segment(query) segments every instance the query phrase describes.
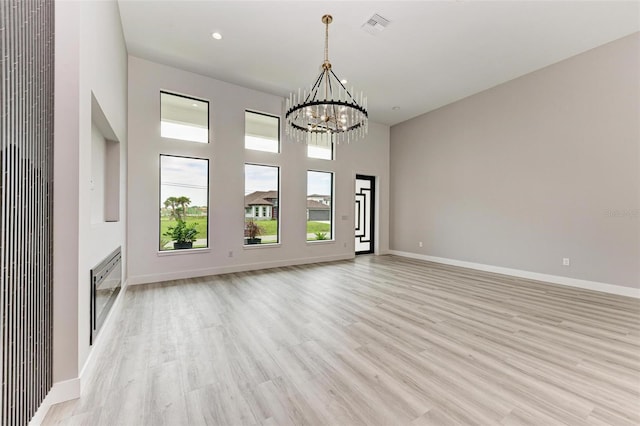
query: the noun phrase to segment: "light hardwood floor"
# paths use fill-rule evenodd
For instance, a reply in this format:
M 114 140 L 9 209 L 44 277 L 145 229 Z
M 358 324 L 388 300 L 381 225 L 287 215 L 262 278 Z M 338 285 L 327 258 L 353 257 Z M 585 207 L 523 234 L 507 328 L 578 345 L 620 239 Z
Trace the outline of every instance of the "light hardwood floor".
M 132 425 L 446 425 L 450 424 L 511 425 L 639 425 L 640 421 L 640 300 L 390 256 L 366 256 L 350 261 L 240 273 L 132 287 L 127 290 L 110 332 L 103 334 L 103 350 L 97 356 L 94 371 L 88 373 L 81 398 L 52 407 L 43 424 Z

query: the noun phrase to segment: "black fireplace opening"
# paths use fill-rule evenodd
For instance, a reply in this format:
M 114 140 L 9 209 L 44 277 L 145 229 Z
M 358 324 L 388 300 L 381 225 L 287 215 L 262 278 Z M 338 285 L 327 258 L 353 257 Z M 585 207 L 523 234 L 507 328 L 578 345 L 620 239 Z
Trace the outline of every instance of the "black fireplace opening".
M 122 281 L 121 247 L 118 247 L 102 261 L 90 270 L 90 281 L 91 285 L 90 298 L 90 345 L 93 345 L 100 330 L 121 289 Z

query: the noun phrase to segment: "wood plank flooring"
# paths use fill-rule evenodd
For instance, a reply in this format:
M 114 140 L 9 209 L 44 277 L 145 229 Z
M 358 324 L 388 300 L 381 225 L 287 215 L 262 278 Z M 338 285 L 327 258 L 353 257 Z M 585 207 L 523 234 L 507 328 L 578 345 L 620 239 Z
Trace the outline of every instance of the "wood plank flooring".
M 176 281 L 128 288 L 104 340 L 102 350 L 83 384 L 82 398 L 52 407 L 44 425 L 463 425 L 640 425 L 640 304 L 639 300 L 391 256 L 364 256 L 355 260 Z

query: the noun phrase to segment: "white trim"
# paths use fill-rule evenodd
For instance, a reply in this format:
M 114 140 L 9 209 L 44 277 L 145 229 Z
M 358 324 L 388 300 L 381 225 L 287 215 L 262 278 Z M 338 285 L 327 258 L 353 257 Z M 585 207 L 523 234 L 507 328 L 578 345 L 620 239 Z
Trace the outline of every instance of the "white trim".
M 263 262 L 216 267 L 172 272 L 157 274 L 153 274 L 134 276 L 130 276 L 128 280 L 128 285 L 135 285 L 152 283 L 214 275 L 249 271 L 306 264 L 321 263 L 342 260 L 352 259 L 356 256 L 352 253 L 348 254 L 334 255 L 328 256 L 304 258 L 271 262 Z
M 388 250 L 389 254 L 410 258 L 473 269 L 500 274 L 557 284 L 585 289 L 612 294 L 636 298 L 640 298 L 640 289 L 629 287 L 585 280 L 521 270 L 457 260 L 395 250 Z
M 212 249 L 208 248 L 202 248 L 180 249 L 172 249 L 164 251 L 156 251 L 157 256 L 167 256 L 186 255 L 193 254 L 210 253 Z
M 337 240 L 333 239 L 328 239 L 326 240 L 307 240 L 306 243 L 307 246 L 321 245 L 324 244 L 335 244 Z
M 51 390 L 49 392 L 30 421 L 28 426 L 39 426 L 43 421 L 49 410 L 49 408 L 55 404 L 78 398 L 80 397 L 80 378 L 75 378 L 73 379 L 54 383 Z
M 254 244 L 243 244 L 243 250 L 253 250 L 258 249 L 275 248 L 279 248 L 283 245 L 282 244 L 278 242 L 279 243 L 274 243 Z

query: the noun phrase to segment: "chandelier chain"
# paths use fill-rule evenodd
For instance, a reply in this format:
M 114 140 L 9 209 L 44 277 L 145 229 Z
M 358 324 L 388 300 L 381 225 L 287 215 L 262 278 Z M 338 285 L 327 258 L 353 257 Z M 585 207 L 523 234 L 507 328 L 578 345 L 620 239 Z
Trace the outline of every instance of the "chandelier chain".
M 327 63 L 329 62 L 328 57 L 328 49 L 329 29 L 329 20 L 326 20 L 325 25 L 325 47 L 324 51 L 325 55 L 325 63 Z

